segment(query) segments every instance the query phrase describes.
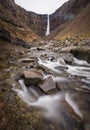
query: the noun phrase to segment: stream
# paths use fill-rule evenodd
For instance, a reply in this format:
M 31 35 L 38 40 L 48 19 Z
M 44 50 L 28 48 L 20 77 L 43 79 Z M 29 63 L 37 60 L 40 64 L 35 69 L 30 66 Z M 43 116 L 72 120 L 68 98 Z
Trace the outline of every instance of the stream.
M 13 87 L 14 92 L 15 91 L 22 101 L 24 101 L 28 106 L 40 111 L 42 114 L 43 126 L 43 130 L 90 130 L 90 126 L 89 122 L 90 120 L 89 116 L 90 112 L 89 113 L 90 107 L 90 95 L 89 97 L 90 91 L 90 65 L 87 61 L 81 60 L 80 60 L 76 58 L 70 54 L 59 54 L 48 49 L 44 50 L 44 46 L 43 49 L 39 50 L 36 48 L 31 48 L 28 52 L 28 58 L 30 53 L 32 53 L 34 57 L 37 57 L 37 61 L 36 66 L 39 66 L 39 69 L 42 71 L 43 76 L 43 80 L 47 80 L 50 76 L 53 81 L 52 83 L 55 84 L 55 91 L 46 94 L 46 93 L 41 94 L 41 89 L 40 87 L 40 92 L 31 85 L 27 87 L 24 81 L 24 79 L 19 79 L 18 83 L 19 81 L 20 88 Z M 37 70 L 38 67 L 36 67 L 37 71 L 38 69 Z M 38 87 L 38 85 L 35 86 Z

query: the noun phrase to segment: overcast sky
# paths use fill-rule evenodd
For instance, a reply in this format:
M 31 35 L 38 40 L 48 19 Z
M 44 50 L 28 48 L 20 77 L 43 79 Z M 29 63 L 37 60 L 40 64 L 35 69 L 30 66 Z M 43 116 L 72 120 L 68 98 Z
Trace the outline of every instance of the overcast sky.
M 52 13 L 57 9 L 64 3 L 69 0 L 15 0 L 16 3 L 26 9 L 26 10 L 35 12 L 41 14 L 51 14 Z

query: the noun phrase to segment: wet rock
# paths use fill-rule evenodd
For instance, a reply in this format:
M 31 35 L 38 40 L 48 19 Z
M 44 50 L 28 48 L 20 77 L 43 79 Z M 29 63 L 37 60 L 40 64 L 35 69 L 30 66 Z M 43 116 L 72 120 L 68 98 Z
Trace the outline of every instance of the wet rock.
M 69 52 L 77 47 L 75 46 L 71 46 L 63 48 L 62 47 L 61 52 Z
M 33 62 L 37 59 L 31 58 L 22 58 L 24 59 L 19 59 L 19 62 L 26 63 Z
M 37 84 L 43 80 L 43 74 L 39 71 L 35 69 L 32 69 L 24 71 L 24 81 L 26 86 L 34 85 Z
M 81 85 L 81 83 L 80 82 L 70 81 L 65 81 L 67 82 L 63 81 L 65 82 L 56 82 L 56 85 L 58 89 L 62 91 L 65 90 L 77 90 L 78 91 Z
M 37 49 L 38 51 L 42 51 L 46 49 L 42 47 L 38 47 Z
M 66 66 L 58 66 L 54 68 L 58 70 L 63 70 L 63 71 L 69 68 Z
M 54 73 L 45 66 L 41 64 L 36 66 L 37 69 L 41 69 L 41 70 L 45 72 L 43 73 L 50 74 Z
M 57 91 L 55 83 L 52 78 L 50 75 L 47 79 L 46 78 L 42 84 L 39 84 L 39 87 L 46 93 L 53 93 L 55 89 L 55 91 Z
M 58 93 L 58 89 L 56 88 L 54 89 L 52 89 L 48 91 L 48 94 L 52 95 L 50 94 L 54 94 Z
M 88 61 L 90 64 L 90 47 L 88 46 L 89 47 L 84 46 L 82 47 L 78 47 L 72 50 L 71 51 L 71 52 L 76 58 Z
M 54 61 L 55 59 L 55 57 L 54 56 L 50 56 L 49 59 L 50 61 Z
M 61 57 L 64 59 L 65 63 L 70 64 L 72 64 L 74 60 L 73 57 L 73 55 L 71 54 L 65 54 Z
M 11 37 L 10 34 L 5 28 L 1 27 L 0 28 L 0 39 L 6 41 L 10 42 L 11 41 Z

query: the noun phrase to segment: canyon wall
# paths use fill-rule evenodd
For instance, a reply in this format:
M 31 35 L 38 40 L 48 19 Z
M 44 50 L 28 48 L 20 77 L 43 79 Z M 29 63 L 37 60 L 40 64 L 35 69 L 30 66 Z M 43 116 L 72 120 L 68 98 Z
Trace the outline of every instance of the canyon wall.
M 33 12 L 28 12 L 28 13 L 27 19 L 28 18 L 27 22 L 28 20 L 27 24 L 36 34 L 42 37 L 44 37 L 46 32 L 47 24 L 47 15 L 43 15 L 37 14 Z
M 10 41 L 10 40 L 14 42 L 15 44 L 18 41 L 22 40 L 28 43 L 34 41 L 41 40 L 41 37 L 45 36 L 46 29 L 47 25 L 47 15 L 41 15 L 31 12 L 29 12 L 19 6 L 15 4 L 14 0 L 0 0 L 0 39 L 6 39 Z
M 47 25 L 47 15 L 43 15 L 37 14 L 33 12 L 29 11 L 27 11 L 21 7 L 15 4 L 14 0 L 0 0 L 0 38 L 10 40 L 14 42 L 15 44 L 18 40 L 21 45 L 20 40 L 20 39 L 28 43 L 34 41 L 40 40 L 45 36 Z M 85 21 L 84 19 L 85 18 L 81 16 L 85 16 L 82 12 L 87 6 L 90 2 L 90 0 L 69 0 L 69 1 L 65 3 L 57 10 L 54 13 L 50 15 L 50 31 L 51 33 L 49 39 L 51 39 L 62 34 L 68 33 L 68 31 L 63 31 L 68 27 L 68 29 L 66 30 L 72 30 L 71 27 L 71 22 L 72 22 L 75 20 L 74 24 L 72 23 L 72 27 L 73 29 L 73 25 L 76 30 L 78 28 L 79 30 L 78 26 L 82 25 L 85 25 L 81 27 L 79 31 L 76 31 L 77 33 L 83 30 L 82 33 L 85 29 L 85 33 L 87 32 L 86 29 L 89 30 L 89 22 L 85 22 L 87 21 L 88 21 L 90 20 L 88 10 L 89 12 L 89 7 L 85 12 L 86 16 L 85 20 L 86 18 L 87 20 Z M 79 21 L 75 19 L 79 19 L 82 18 L 83 18 L 83 19 L 80 20 Z M 81 13 L 81 15 L 79 14 Z M 76 24 L 77 26 L 75 26 Z M 87 11 L 87 14 L 86 12 Z M 70 31 L 69 32 L 70 34 Z
M 68 22 L 74 19 L 75 19 L 75 18 L 87 5 L 90 1 L 90 0 L 69 0 L 69 1 L 65 3 L 57 10 L 56 11 L 56 12 L 50 15 L 50 24 L 51 30 L 50 28 L 51 32 L 59 26 L 65 23 L 66 22 Z M 62 27 L 61 29 L 63 29 Z

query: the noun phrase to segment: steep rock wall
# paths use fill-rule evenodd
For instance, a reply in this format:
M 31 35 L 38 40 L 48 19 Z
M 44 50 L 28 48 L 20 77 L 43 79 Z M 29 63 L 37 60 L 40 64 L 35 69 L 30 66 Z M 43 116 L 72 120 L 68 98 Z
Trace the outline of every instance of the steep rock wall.
M 57 10 L 56 11 L 56 12 L 50 15 L 50 28 L 51 26 L 50 30 L 52 31 L 58 27 L 59 26 L 65 23 L 66 22 L 73 20 L 87 5 L 90 1 L 90 0 L 69 0 L 69 1 L 65 3 Z
M 29 42 L 30 42 L 42 39 L 39 37 L 45 36 L 46 29 L 47 23 L 47 15 L 41 15 L 31 12 L 29 12 L 19 6 L 15 4 L 14 0 L 0 0 L 0 27 L 4 29 L 4 31 L 1 32 L 0 33 L 2 33 L 0 37 L 3 35 L 4 36 L 3 32 L 5 32 L 6 29 L 6 32 L 8 32 L 11 38 L 11 40 L 18 39 L 16 38 L 21 39 L 24 41 Z

